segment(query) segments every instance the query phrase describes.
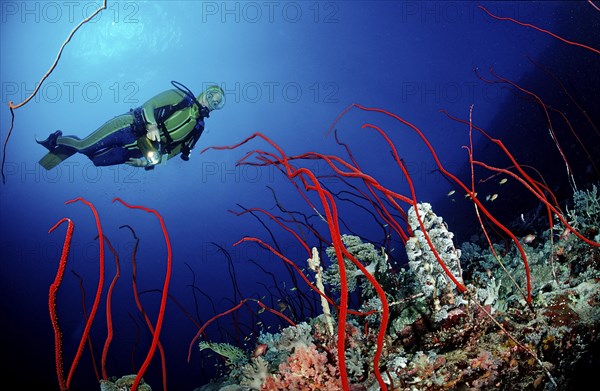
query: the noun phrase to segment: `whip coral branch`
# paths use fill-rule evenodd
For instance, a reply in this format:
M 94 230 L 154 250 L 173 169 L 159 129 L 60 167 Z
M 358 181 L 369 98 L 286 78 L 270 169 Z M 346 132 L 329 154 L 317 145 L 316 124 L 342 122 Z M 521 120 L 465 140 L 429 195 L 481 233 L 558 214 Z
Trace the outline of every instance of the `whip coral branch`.
M 113 202 L 117 201 L 131 209 L 139 209 L 155 215 L 159 220 L 165 239 L 167 250 L 167 267 L 162 292 L 162 294 L 158 316 L 153 334 L 152 344 L 144 361 L 136 377 L 132 386 L 131 391 L 136 391 L 138 386 L 152 359 L 157 348 L 162 327 L 168 294 L 168 290 L 172 269 L 172 251 L 169 236 L 162 216 L 156 211 L 143 206 L 131 205 L 127 203 L 119 198 L 115 198 Z
M 60 391 L 69 391 L 74 373 L 80 360 L 86 341 L 88 342 L 96 375 L 100 381 L 90 337 L 91 328 L 101 300 L 105 275 L 105 252 L 104 248 L 106 244 L 114 256 L 116 267 L 116 272 L 108 289 L 106 300 L 106 313 L 107 335 L 101 355 L 102 381 L 108 381 L 106 366 L 109 348 L 113 338 L 112 303 L 113 290 L 121 272 L 118 254 L 106 236 L 104 236 L 98 213 L 93 204 L 80 197 L 65 202 L 69 204 L 80 201 L 89 207 L 93 214 L 97 226 L 99 245 L 99 274 L 98 285 L 90 314 L 87 314 L 85 306 L 85 298 L 82 279 L 77 273 L 73 272 L 79 279 L 82 293 L 82 304 L 85 321 L 85 327 L 83 332 L 66 380 L 63 372 L 62 334 L 59 326 L 56 305 L 56 294 L 62 280 L 72 236 L 73 224 L 69 219 L 64 218 L 51 228 L 49 233 L 65 221 L 69 222 L 58 271 L 54 282 L 50 285 L 49 298 L 49 305 L 50 315 L 55 335 L 55 349 L 56 367 Z M 122 226 L 130 229 L 136 241 L 132 256 L 134 297 L 140 311 L 144 316 L 152 336 L 152 344 L 145 360 L 136 377 L 130 391 L 136 391 L 144 373 L 147 369 L 158 345 L 161 354 L 163 375 L 163 389 L 166 391 L 166 374 L 165 355 L 159 340 L 160 332 L 163 322 L 168 288 L 171 272 L 172 256 L 170 242 L 163 219 L 156 211 L 140 206 L 131 206 L 120 199 L 116 198 L 112 201 L 118 201 L 129 208 L 134 209 L 141 209 L 149 213 L 155 214 L 160 221 L 167 247 L 168 255 L 167 267 L 158 318 L 154 328 L 143 309 L 137 293 L 136 278 L 136 264 L 135 259 L 139 240 L 130 226 Z
M 134 235 L 136 242 L 132 255 L 132 286 L 133 290 L 134 300 L 139 311 L 151 335 L 154 336 L 155 331 L 151 321 L 143 307 L 141 302 L 140 295 L 137 288 L 137 262 L 136 257 L 137 249 L 139 242 L 139 238 Z M 159 339 L 158 344 L 159 353 L 161 358 L 161 362 L 163 385 L 163 389 L 166 391 L 167 389 L 166 376 L 166 362 L 164 350 Z M 133 361 L 133 351 L 132 353 L 132 363 Z
M 48 233 L 52 232 L 66 220 L 68 223 L 67 230 L 59 263 L 59 267 L 54 281 L 49 288 L 49 310 L 52 326 L 54 331 L 55 347 L 55 358 L 56 368 L 59 385 L 61 391 L 65 391 L 68 390 L 63 368 L 62 345 L 62 334 L 58 319 L 56 304 L 56 297 L 63 278 L 70 247 L 74 226 L 71 220 L 67 218 L 63 218 L 49 229 Z
M 555 197 L 545 184 L 544 186 L 538 181 L 532 178 L 524 171 L 524 166 L 519 164 L 516 159 L 502 142 L 501 140 L 493 138 L 482 129 L 472 123 L 472 128 L 478 131 L 501 149 L 513 164 L 512 168 L 516 169 L 519 175 L 509 170 L 491 166 L 479 161 L 473 161 L 473 164 L 478 165 L 495 172 L 511 176 L 520 183 L 546 206 L 549 212 L 555 215 L 569 231 L 588 244 L 595 247 L 600 247 L 600 243 L 595 242 L 585 237 L 571 226 L 565 218 L 556 201 Z M 468 124 L 468 121 L 458 119 L 450 115 L 444 110 L 442 110 L 449 118 L 462 123 Z M 544 192 L 549 193 L 553 202 L 550 202 Z M 553 225 L 552 219 L 549 218 L 550 229 Z M 478 202 L 478 206 L 484 206 L 476 200 L 473 201 Z
M 261 138 L 279 152 L 279 157 L 272 153 L 259 150 L 255 150 L 247 154 L 239 160 L 237 164 L 254 164 L 248 160 L 251 156 L 255 156 L 265 164 L 280 165 L 285 169 L 285 173 L 288 178 L 300 180 L 306 191 L 316 191 L 324 212 L 324 217 L 329 229 L 338 264 L 341 287 L 340 292 L 340 301 L 338 309 L 338 335 L 337 339 L 338 363 L 340 370 L 342 386 L 344 390 L 349 390 L 349 383 L 346 366 L 345 349 L 345 333 L 348 310 L 348 289 L 344 254 L 349 254 L 342 243 L 339 225 L 339 218 L 334 197 L 322 187 L 319 181 L 311 171 L 305 168 L 297 168 L 291 165 L 289 161 L 313 156 L 324 160 L 340 175 L 358 178 L 368 182 L 381 191 L 393 194 L 394 198 L 400 199 L 410 202 L 408 198 L 384 188 L 376 180 L 361 172 L 350 164 L 334 156 L 328 156 L 311 153 L 292 158 L 288 157 L 280 147 L 267 137 L 259 133 L 255 133 L 234 146 L 216 147 L 211 147 L 204 150 L 213 149 L 219 150 L 236 148 L 255 138 Z M 384 391 L 388 389 L 381 375 L 379 367 L 379 361 L 383 345 L 383 338 L 387 326 L 388 316 L 387 300 L 383 291 L 380 286 L 377 293 L 382 303 L 382 319 L 380 325 L 377 351 L 374 358 L 374 372 L 380 386 Z M 339 164 L 350 171 L 343 171 L 336 166 L 334 162 Z M 368 279 L 378 287 L 377 282 L 373 279 Z M 354 258 L 354 262 L 359 262 Z
M 88 317 L 85 298 L 85 290 L 83 284 L 83 277 L 71 268 L 71 271 L 79 281 L 79 286 L 81 294 L 81 303 L 83 316 L 85 321 L 87 321 Z M 88 337 L 87 341 L 93 368 L 96 376 L 97 381 L 100 382 L 101 378 L 100 374 L 94 353 L 95 351 L 93 347 L 92 339 Z
M 548 129 L 550 133 L 551 137 L 555 144 L 559 153 L 565 164 L 569 181 L 573 191 L 577 190 L 573 174 L 571 167 L 561 146 L 551 121 L 548 109 L 549 106 L 545 104 L 543 100 L 536 94 L 515 83 L 510 80 L 500 76 L 494 72 L 493 67 L 488 71 L 500 81 L 493 81 L 483 78 L 478 71 L 475 71 L 477 75 L 481 80 L 491 84 L 496 83 L 505 83 L 510 85 L 533 99 L 542 107 L 547 123 Z M 575 137 L 579 140 L 577 136 Z
M 297 233 L 285 225 L 282 218 L 277 217 L 263 209 L 259 208 L 245 208 L 238 204 L 244 210 L 241 212 L 237 212 L 230 210 L 229 211 L 237 216 L 241 216 L 248 213 L 257 218 L 270 235 L 273 240 L 275 245 L 281 254 L 281 250 L 272 232 L 262 220 L 255 214 L 258 212 L 265 214 L 282 228 L 293 235 L 300 245 L 304 247 L 310 257 L 311 251 L 304 241 L 300 237 Z M 313 303 L 298 286 L 298 281 L 289 264 L 285 262 L 284 266 L 289 274 L 298 296 L 296 301 L 290 297 L 289 300 L 294 301 L 294 303 L 298 305 L 298 310 L 303 316 L 304 312 L 304 301 L 306 301 L 311 309 L 311 313 L 313 309 Z M 291 305 L 290 308 L 295 319 L 299 318 L 295 305 Z
M 101 359 L 102 376 L 105 381 L 109 379 L 106 371 L 106 361 L 108 353 L 109 348 L 113 338 L 113 326 L 111 309 L 112 307 L 112 295 L 114 287 L 120 275 L 120 267 L 119 258 L 117 253 L 106 236 L 104 238 L 109 249 L 112 253 L 114 257 L 116 266 L 116 272 L 110 285 L 107 292 L 106 303 L 106 311 L 107 333 L 107 337 L 103 349 Z
M 597 54 L 600 54 L 600 50 L 594 48 L 580 43 L 568 40 L 564 38 L 549 31 L 528 23 L 525 23 L 509 17 L 504 17 L 498 16 L 492 13 L 483 6 L 479 5 L 478 7 L 488 14 L 492 18 L 502 21 L 509 21 L 516 24 L 533 29 L 546 34 L 567 44 L 583 48 L 591 51 Z M 590 2 L 595 8 L 595 5 L 590 1 Z
M 311 256 L 311 250 L 306 244 L 299 236 L 296 232 L 291 229 L 284 224 L 277 218 L 269 212 L 263 209 L 259 208 L 248 208 L 241 212 L 229 211 L 237 216 L 240 216 L 246 213 L 255 211 L 263 213 L 269 217 L 282 228 L 293 235 L 299 243 L 307 252 L 308 256 Z
M 69 389 L 76 368 L 83 352 L 85 341 L 88 339 L 92 324 L 98 309 L 101 298 L 105 275 L 104 244 L 104 237 L 99 217 L 94 205 L 79 196 L 78 198 L 66 202 L 67 205 L 75 202 L 80 201 L 90 208 L 94 216 L 98 232 L 99 242 L 99 277 L 98 284 L 91 312 L 88 318 L 74 359 L 69 372 L 66 384 L 67 389 Z
M 345 262 L 352 262 L 365 276 L 374 288 L 381 303 L 381 316 L 373 362 L 374 373 L 381 389 L 386 390 L 387 386 L 380 372 L 379 363 L 383 350 L 386 330 L 389 319 L 389 305 L 384 291 L 377 281 L 361 263 L 350 253 L 341 240 L 340 219 L 336 202 L 340 193 L 333 193 L 321 184 L 320 179 L 310 169 L 295 166 L 304 161 L 319 160 L 325 162 L 334 172 L 333 176 L 341 179 L 345 184 L 353 180 L 361 181 L 369 192 L 353 187 L 357 192 L 375 208 L 385 223 L 406 243 L 408 236 L 398 222 L 399 213 L 406 223 L 406 214 L 401 204 L 406 204 L 414 208 L 418 224 L 429 247 L 443 271 L 459 292 L 466 293 L 468 287 L 451 272 L 436 249 L 419 214 L 417 193 L 411 177 L 392 140 L 384 130 L 374 124 L 366 123 L 361 128 L 376 131 L 386 142 L 395 163 L 407 183 L 409 190 L 408 196 L 381 185 L 375 178 L 362 171 L 347 145 L 340 141 L 336 130 L 336 143 L 346 149 L 350 162 L 336 156 L 312 152 L 291 156 L 286 155 L 282 148 L 269 138 L 260 133 L 255 133 L 235 145 L 204 148 L 203 153 L 210 149 L 221 150 L 235 149 L 255 139 L 261 139 L 272 147 L 274 151 L 255 149 L 245 154 L 238 160 L 236 165 L 273 166 L 279 169 L 295 186 L 306 202 L 328 226 L 330 242 L 318 235 L 319 240 L 333 247 L 339 271 L 340 289 L 339 303 L 333 302 L 338 312 L 337 358 L 343 390 L 350 390 L 345 358 L 345 332 L 347 316 L 356 313 L 348 308 L 348 291 Z M 584 238 L 567 223 L 555 197 L 545 183 L 530 176 L 500 140 L 493 138 L 469 121 L 453 119 L 469 125 L 469 145 L 464 147 L 468 150 L 471 174 L 468 186 L 444 167 L 431 143 L 419 128 L 401 117 L 383 109 L 366 107 L 355 103 L 348 107 L 335 119 L 328 132 L 332 131 L 344 115 L 354 108 L 371 113 L 378 113 L 395 120 L 418 135 L 425 146 L 442 176 L 462 190 L 474 205 L 479 222 L 493 251 L 492 245 L 483 222 L 483 216 L 496 229 L 511 239 L 520 255 L 525 273 L 526 286 L 523 290 L 515 283 L 531 309 L 532 303 L 531 271 L 525 251 L 516 236 L 505 226 L 496 219 L 478 198 L 475 189 L 475 165 L 493 171 L 494 175 L 501 174 L 513 177 L 544 204 L 551 224 L 553 213 L 570 230 L 589 244 L 600 245 Z M 512 164 L 509 170 L 490 166 L 474 158 L 473 130 L 481 133 L 499 148 L 508 158 Z M 295 265 L 280 252 L 257 238 L 247 237 L 237 242 L 252 241 L 257 242 L 297 270 L 310 288 L 332 305 L 332 300 L 318 290 Z M 278 225 L 294 235 L 307 251 L 311 248 L 293 231 L 285 226 L 289 222 L 274 216 L 262 209 L 254 208 L 245 210 L 250 213 L 256 211 L 266 214 Z M 320 209 L 316 208 L 306 194 L 315 192 L 320 202 Z M 547 107 L 539 98 L 535 96 L 542 107 Z M 531 96 L 531 92 L 520 89 Z M 395 215 L 389 211 L 398 211 Z M 409 227 L 408 234 L 413 235 Z
M 2 153 L 2 158 L 0 171 L 3 183 L 6 183 L 6 180 L 4 170 L 6 155 L 6 147 L 12 133 L 14 122 L 14 110 L 19 108 L 26 104 L 37 94 L 43 83 L 53 71 L 57 65 L 60 58 L 65 47 L 70 41 L 76 32 L 81 26 L 89 21 L 103 10 L 107 8 L 107 0 L 104 0 L 102 5 L 94 12 L 89 16 L 80 22 L 71 32 L 60 48 L 54 62 L 44 76 L 41 78 L 33 92 L 22 102 L 15 105 L 10 100 L 8 104 L 11 115 L 11 120 L 10 127 L 3 144 Z
M 457 177 L 446 169 L 441 162 L 434 148 L 421 130 L 413 124 L 394 114 L 382 109 L 365 107 L 355 103 L 353 103 L 338 116 L 330 129 L 332 129 L 345 113 L 347 113 L 350 109 L 355 108 L 368 112 L 374 112 L 383 114 L 396 120 L 402 124 L 407 126 L 419 136 L 429 151 L 440 172 L 460 187 L 486 216 L 491 221 L 506 234 L 510 237 L 517 247 L 522 258 L 526 273 L 527 287 L 527 295 L 526 300 L 529 305 L 532 301 L 531 292 L 531 277 L 527 257 L 518 240 L 511 231 L 494 218 L 477 197 L 475 193 Z M 441 259 L 437 253 L 426 233 L 424 232 L 429 246 L 440 264 Z M 463 284 L 457 285 L 456 279 L 452 279 L 451 274 L 444 269 L 449 278 L 451 278 L 459 290 L 463 291 L 466 289 Z M 404 173 L 408 180 L 410 179 L 404 171 L 400 158 L 395 153 L 394 158 Z M 413 197 L 410 204 L 416 203 L 416 198 L 414 194 L 414 189 L 411 184 L 411 193 Z M 390 139 L 386 136 L 384 136 L 389 145 L 394 146 Z M 422 226 L 421 218 L 417 215 L 420 225 Z M 395 151 L 395 147 L 391 150 Z
M 323 293 L 313 284 L 310 281 L 298 266 L 293 262 L 271 246 L 261 240 L 257 238 L 250 237 L 246 237 L 233 244 L 236 246 L 243 242 L 252 241 L 258 243 L 262 246 L 266 248 L 274 254 L 280 258 L 287 264 L 296 270 L 296 271 L 310 288 L 317 293 L 331 304 L 334 305 L 334 301 Z
M 241 300 L 238 304 L 231 308 L 214 316 L 206 322 L 201 327 L 191 341 L 189 346 L 188 355 L 187 361 L 190 362 L 193 346 L 197 339 L 203 334 L 205 330 L 212 322 L 237 310 L 248 301 L 254 302 L 264 309 L 282 318 L 286 321 L 292 326 L 297 326 L 294 322 L 286 316 L 280 312 L 269 307 L 264 304 L 259 300 L 251 298 L 247 298 Z

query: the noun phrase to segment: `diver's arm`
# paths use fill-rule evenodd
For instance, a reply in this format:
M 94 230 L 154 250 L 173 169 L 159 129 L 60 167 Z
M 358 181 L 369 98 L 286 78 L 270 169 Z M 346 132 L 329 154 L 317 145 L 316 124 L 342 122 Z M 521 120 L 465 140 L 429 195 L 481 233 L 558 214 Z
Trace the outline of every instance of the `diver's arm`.
M 146 128 L 147 132 L 146 136 L 149 140 L 154 141 L 160 142 L 160 135 L 158 127 L 156 124 L 147 124 Z
M 169 156 L 168 154 L 168 159 L 170 159 L 176 156 L 181 153 L 182 145 L 178 145 L 170 151 Z
M 129 158 L 129 160 L 125 162 L 125 164 L 136 167 L 146 167 L 150 165 L 145 157 L 140 157 L 142 158 Z
M 167 90 L 157 95 L 150 99 L 142 105 L 142 111 L 147 124 L 146 127 L 148 138 L 153 141 L 160 141 L 160 134 L 157 125 L 157 121 L 154 114 L 155 110 L 160 107 L 179 104 L 177 103 L 186 98 L 177 90 Z
M 177 156 L 181 154 L 183 149 L 183 144 L 179 144 L 172 149 L 166 157 L 168 159 L 170 159 Z M 185 160 L 187 159 L 182 159 Z

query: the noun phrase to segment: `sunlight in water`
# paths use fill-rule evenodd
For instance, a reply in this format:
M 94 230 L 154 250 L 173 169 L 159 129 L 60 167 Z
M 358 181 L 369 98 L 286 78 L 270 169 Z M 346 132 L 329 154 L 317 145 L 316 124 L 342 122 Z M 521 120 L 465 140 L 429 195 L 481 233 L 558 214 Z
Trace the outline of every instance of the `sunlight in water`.
M 168 10 L 163 8 L 160 3 L 155 3 L 147 9 L 143 9 L 136 3 L 126 3 L 109 7 L 106 13 L 95 20 L 96 27 L 92 29 L 82 30 L 75 43 L 78 47 L 73 52 L 74 56 L 88 61 L 90 65 L 98 64 L 108 59 L 127 58 L 135 62 L 135 56 L 150 52 L 158 54 L 162 53 L 168 48 L 172 48 L 178 45 L 181 34 L 181 27 L 176 23 L 164 23 L 170 19 Z

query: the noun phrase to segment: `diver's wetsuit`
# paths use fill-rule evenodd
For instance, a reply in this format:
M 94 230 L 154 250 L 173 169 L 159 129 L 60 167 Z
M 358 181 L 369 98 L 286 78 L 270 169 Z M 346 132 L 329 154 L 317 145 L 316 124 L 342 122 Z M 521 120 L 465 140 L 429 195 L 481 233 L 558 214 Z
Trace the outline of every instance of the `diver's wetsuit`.
M 157 124 L 161 134 L 161 151 L 168 154 L 169 159 L 181 153 L 184 160 L 188 159 L 190 150 L 199 138 L 204 128 L 203 118 L 208 117 L 208 110 L 195 104 L 180 91 L 174 89 L 163 92 L 147 101 L 139 108 L 132 110 L 128 113 L 118 116 L 108 121 L 91 134 L 83 139 L 73 136 L 59 136 L 49 152 L 40 160 L 40 164 L 48 170 L 56 166 L 69 157 L 78 152 L 84 154 L 97 166 L 105 166 L 125 163 L 131 158 L 139 158 L 143 155 L 138 148 L 137 143 L 138 138 L 146 135 L 146 124 Z

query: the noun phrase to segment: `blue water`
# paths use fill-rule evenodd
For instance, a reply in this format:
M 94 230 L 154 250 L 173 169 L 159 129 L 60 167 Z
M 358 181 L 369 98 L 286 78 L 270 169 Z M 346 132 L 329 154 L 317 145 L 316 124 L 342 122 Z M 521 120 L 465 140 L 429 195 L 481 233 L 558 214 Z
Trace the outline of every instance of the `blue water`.
M 539 168 L 552 189 L 567 197 L 569 189 L 563 162 L 549 136 L 540 107 L 503 85 L 483 83 L 472 70 L 490 79 L 490 66 L 500 75 L 544 94 L 544 98 L 564 111 L 574 108 L 555 82 L 527 57 L 553 70 L 594 119 L 598 120 L 599 55 L 564 44 L 538 31 L 491 19 L 473 2 L 283 2 L 109 1 L 107 9 L 77 32 L 64 51 L 59 63 L 33 100 L 15 111 L 14 129 L 6 150 L 6 184 L 0 188 L 2 337 L 5 376 L 25 389 L 58 389 L 54 364 L 54 339 L 48 313 L 48 289 L 55 276 L 65 229 L 47 235 L 48 229 L 64 216 L 74 220 L 75 231 L 63 284 L 58 295 L 58 314 L 63 334 L 65 368 L 69 367 L 84 326 L 79 281 L 71 270 L 83 276 L 87 312 L 91 308 L 98 277 L 98 249 L 96 225 L 89 209 L 80 202 L 65 206 L 65 201 L 81 196 L 96 205 L 104 232 L 119 253 L 122 274 L 113 294 L 114 339 L 106 361 L 109 377 L 130 374 L 142 364 L 151 339 L 134 304 L 131 283 L 133 239 L 130 231 L 118 228 L 128 223 L 140 239 L 137 256 L 138 286 L 146 312 L 155 323 L 167 264 L 166 244 L 156 217 L 112 202 L 115 197 L 154 209 L 164 217 L 173 250 L 173 271 L 169 292 L 193 319 L 201 323 L 214 315 L 208 296 L 220 313 L 244 297 L 260 298 L 277 308 L 279 293 L 269 275 L 261 271 L 250 259 L 274 274 L 282 291 L 295 296 L 289 274 L 277 257 L 252 243 L 231 246 L 246 235 L 277 245 L 302 269 L 308 254 L 288 234 L 262 214 L 237 216 L 229 212 L 258 206 L 285 218 L 268 186 L 274 190 L 280 206 L 312 216 L 310 222 L 328 239 L 328 230 L 281 172 L 273 167 L 236 166 L 236 161 L 254 149 L 273 150 L 259 139 L 234 150 L 198 152 L 207 147 L 236 144 L 256 131 L 265 134 L 291 155 L 314 151 L 347 157 L 328 130 L 338 115 L 352 103 L 386 109 L 421 128 L 446 166 L 468 181 L 468 128 L 447 118 L 439 109 L 466 120 L 472 103 L 475 123 L 514 146 L 523 162 Z M 227 104 L 206 119 L 206 129 L 189 162 L 176 158 L 151 171 L 124 166 L 96 167 L 80 154 L 47 173 L 36 163 L 46 151 L 33 141 L 57 130 L 83 137 L 114 116 L 124 113 L 171 86 L 171 79 L 183 83 L 196 93 L 212 83 L 225 89 Z M 6 2 L 1 2 L 1 137 L 5 139 L 11 119 L 7 103 L 24 101 L 52 63 L 63 41 L 80 20 L 91 13 L 100 2 Z M 423 143 L 408 129 L 386 117 L 353 110 L 337 124 L 338 135 L 350 146 L 362 169 L 396 191 L 409 196 L 407 185 L 381 137 L 359 126 L 368 121 L 387 130 L 412 174 L 419 201 L 431 202 L 463 240 L 478 227 L 463 214 L 474 212 L 462 193 L 446 196 L 454 187 L 434 171 L 436 167 Z M 482 2 L 494 13 L 522 20 L 600 48 L 599 17 L 587 2 Z M 166 354 L 169 389 L 190 390 L 209 381 L 219 360 L 193 350 L 191 363 L 187 363 L 187 347 L 198 328 L 173 300 L 168 301 L 161 338 Z M 263 326 L 257 325 L 258 306 L 250 304 L 254 318 L 242 308 L 236 332 L 230 316 L 206 329 L 210 340 L 240 345 L 248 335 L 247 349 L 252 349 L 255 333 L 270 324 L 282 325 L 276 317 L 260 314 Z M 384 241 L 381 226 L 367 213 L 342 200 L 343 234 L 352 232 L 378 244 Z M 521 202 L 516 188 L 482 187 L 482 194 L 500 193 L 492 209 L 507 222 L 536 205 L 535 199 Z M 567 129 L 560 128 L 562 140 L 581 187 L 598 181 L 598 174 Z M 98 363 L 106 334 L 104 297 L 115 270 L 113 256 L 107 251 L 105 291 L 91 334 Z M 87 347 L 70 389 L 77 390 L 98 389 Z M 599 141 L 586 121 L 578 120 L 585 142 L 597 160 Z M 145 377 L 155 390 L 161 389 L 160 359 L 157 354 Z M 321 176 L 334 173 L 323 161 L 308 161 L 303 165 Z M 476 157 L 495 159 L 490 147 L 476 135 Z M 398 237 L 391 238 L 395 263 L 401 266 L 404 254 Z M 343 189 L 339 181 L 323 178 L 335 192 Z M 320 312 L 296 312 L 296 322 Z M 308 195 L 323 212 L 313 191 Z M 309 235 L 309 247 L 320 244 Z M 231 255 L 231 265 L 219 246 Z M 297 282 L 302 291 L 308 291 L 303 281 Z M 495 162 L 507 167 L 506 159 Z

